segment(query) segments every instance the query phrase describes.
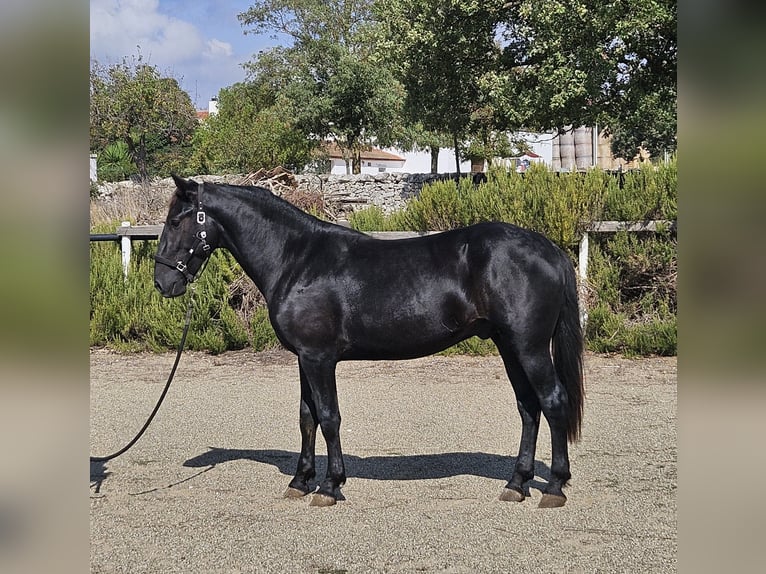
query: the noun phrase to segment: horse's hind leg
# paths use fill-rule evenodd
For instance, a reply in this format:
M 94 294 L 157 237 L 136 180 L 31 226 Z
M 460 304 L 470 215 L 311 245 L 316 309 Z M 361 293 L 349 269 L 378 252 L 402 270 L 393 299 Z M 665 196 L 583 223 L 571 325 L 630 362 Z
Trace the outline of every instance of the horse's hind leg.
M 549 346 L 541 345 L 534 349 L 527 349 L 519 352 L 519 363 L 526 374 L 530 385 L 536 394 L 540 407 L 550 427 L 552 455 L 550 479 L 539 504 L 540 507 L 556 507 L 565 505 L 566 499 L 562 489 L 571 477 L 568 453 L 568 443 L 567 434 L 569 411 L 567 391 L 557 376 L 550 353 Z
M 299 366 L 301 390 L 300 413 L 301 451 L 298 462 L 296 473 L 284 495 L 287 498 L 299 498 L 309 493 L 310 489 L 309 483 L 315 477 L 315 444 L 318 419 L 316 408 L 308 381 L 302 367 Z
M 496 337 L 494 341 L 500 351 L 509 378 L 513 387 L 516 397 L 518 410 L 522 420 L 522 432 L 518 455 L 512 476 L 500 496 L 500 500 L 518 502 L 523 501 L 525 497 L 523 484 L 534 477 L 534 464 L 541 409 L 536 395 L 529 383 L 526 374 L 511 351 L 510 344 L 501 337 Z

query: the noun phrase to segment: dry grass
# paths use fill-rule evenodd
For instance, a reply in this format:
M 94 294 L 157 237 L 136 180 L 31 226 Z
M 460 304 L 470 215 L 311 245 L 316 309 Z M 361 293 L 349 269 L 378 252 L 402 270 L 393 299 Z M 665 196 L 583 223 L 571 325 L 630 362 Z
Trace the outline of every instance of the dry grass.
M 229 293 L 229 305 L 234 309 L 236 313 L 242 320 L 244 325 L 250 325 L 254 315 L 258 309 L 266 307 L 266 302 L 262 294 L 250 279 L 246 275 L 242 274 L 239 278 L 233 281 L 228 287 Z

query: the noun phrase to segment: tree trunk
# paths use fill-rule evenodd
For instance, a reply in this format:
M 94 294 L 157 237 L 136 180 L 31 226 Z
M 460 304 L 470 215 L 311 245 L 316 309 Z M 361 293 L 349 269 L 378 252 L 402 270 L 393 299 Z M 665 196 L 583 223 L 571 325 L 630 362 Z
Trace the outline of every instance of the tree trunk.
M 460 154 L 458 138 L 457 134 L 453 134 L 453 140 L 455 156 L 456 166 L 456 171 L 458 179 L 461 177 L 460 164 Z
M 430 173 L 434 174 L 438 173 L 438 160 L 439 156 L 440 148 L 439 146 L 430 146 L 430 161 L 431 159 L 430 168 Z
M 126 139 L 126 143 L 132 159 L 137 169 L 141 183 L 147 183 L 149 180 L 146 153 L 146 148 L 144 138 L 143 136 L 140 137 L 139 142 L 135 142 L 129 135 Z
M 361 149 L 354 149 L 352 152 L 352 173 L 356 175 L 361 173 Z

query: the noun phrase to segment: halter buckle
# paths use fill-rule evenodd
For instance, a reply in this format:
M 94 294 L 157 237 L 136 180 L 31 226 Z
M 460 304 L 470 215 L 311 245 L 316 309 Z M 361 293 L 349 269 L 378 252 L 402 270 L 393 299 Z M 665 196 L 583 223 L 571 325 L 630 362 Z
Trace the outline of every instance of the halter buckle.
M 200 225 L 204 225 L 206 220 L 206 216 L 205 212 L 200 210 L 201 211 L 197 211 L 196 216 L 197 223 Z
M 176 267 L 175 267 L 179 272 L 184 273 L 186 272 L 187 268 L 186 264 L 183 263 L 185 262 L 179 261 L 178 260 Z

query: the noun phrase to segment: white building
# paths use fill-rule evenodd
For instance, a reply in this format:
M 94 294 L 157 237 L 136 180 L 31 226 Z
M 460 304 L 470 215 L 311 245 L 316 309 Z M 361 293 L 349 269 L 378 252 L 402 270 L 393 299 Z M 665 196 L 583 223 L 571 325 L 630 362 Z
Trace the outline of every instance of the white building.
M 429 151 L 405 152 L 392 148 L 373 151 L 390 154 L 404 161 L 401 166 L 394 162 L 382 164 L 373 161 L 365 162 L 365 155 L 362 153 L 362 173 L 392 172 L 409 173 L 431 173 L 431 155 Z M 552 147 L 554 135 L 550 133 L 538 134 L 527 132 L 521 132 L 516 135 L 521 136 L 526 142 L 533 153 L 528 159 L 535 162 L 542 162 L 550 167 L 552 159 Z M 440 148 L 437 165 L 437 173 L 456 173 L 455 153 L 453 148 Z M 347 174 L 345 164 L 339 154 L 334 160 L 331 174 Z M 472 172 L 472 165 L 470 159 L 463 159 L 460 164 L 460 172 L 466 174 Z M 499 158 L 492 163 L 503 162 L 510 168 L 515 168 L 518 163 L 510 160 L 520 158 Z

